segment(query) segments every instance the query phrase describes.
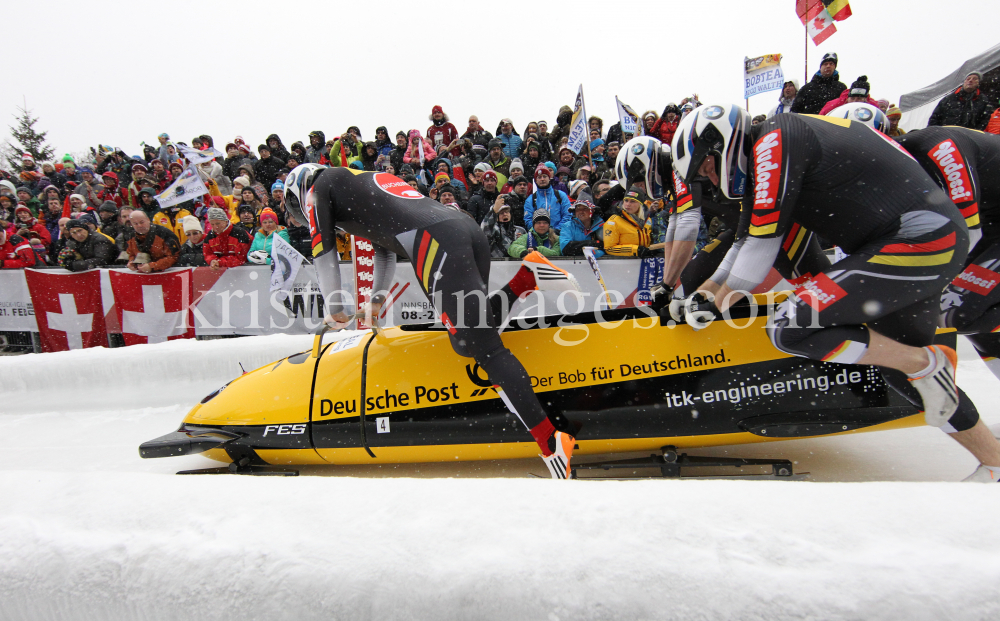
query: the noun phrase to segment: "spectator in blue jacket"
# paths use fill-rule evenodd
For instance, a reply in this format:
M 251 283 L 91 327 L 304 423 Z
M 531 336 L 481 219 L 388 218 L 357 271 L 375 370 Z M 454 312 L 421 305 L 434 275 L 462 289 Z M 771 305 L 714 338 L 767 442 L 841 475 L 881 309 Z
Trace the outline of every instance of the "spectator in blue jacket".
M 560 232 L 562 227 L 572 217 L 569 212 L 570 204 L 567 196 L 564 192 L 554 189 L 551 185 L 552 174 L 550 169 L 545 166 L 539 166 L 535 173 L 535 184 L 537 189 L 527 199 L 524 206 L 524 221 L 527 228 L 531 228 L 533 221 L 533 214 L 536 209 L 546 209 L 550 215 L 550 227 Z
M 503 145 L 502 149 L 505 156 L 510 159 L 517 158 L 520 154 L 522 139 L 516 132 L 512 122 L 508 117 L 501 121 L 501 129 L 497 136 Z
M 589 246 L 595 248 L 595 256 L 599 258 L 604 255 L 603 246 L 603 227 L 604 221 L 597 212 L 596 206 L 588 200 L 578 200 L 573 204 L 572 211 L 573 216 L 560 231 L 560 246 L 562 254 L 568 256 L 582 256 L 584 247 Z

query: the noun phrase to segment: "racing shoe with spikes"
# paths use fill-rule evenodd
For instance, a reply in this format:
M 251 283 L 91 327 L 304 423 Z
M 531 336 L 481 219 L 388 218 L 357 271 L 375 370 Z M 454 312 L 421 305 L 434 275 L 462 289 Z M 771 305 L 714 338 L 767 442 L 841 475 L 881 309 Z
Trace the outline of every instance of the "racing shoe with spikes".
M 536 289 L 543 291 L 580 291 L 581 289 L 575 276 L 556 266 L 537 250 L 531 252 L 522 259 L 522 265 L 534 275 Z
M 925 420 L 928 425 L 935 427 L 941 427 L 951 418 L 957 408 L 959 401 L 958 393 L 955 382 L 955 370 L 957 366 L 957 355 L 952 348 L 939 345 L 932 345 L 924 348 L 928 353 L 931 363 L 926 371 L 915 377 L 911 375 L 908 379 L 920 395 L 924 408 Z
M 555 431 L 549 440 L 549 448 L 552 452 L 551 455 L 542 457 L 553 479 L 567 479 L 571 478 L 571 472 L 570 463 L 575 443 L 574 437 L 559 431 Z

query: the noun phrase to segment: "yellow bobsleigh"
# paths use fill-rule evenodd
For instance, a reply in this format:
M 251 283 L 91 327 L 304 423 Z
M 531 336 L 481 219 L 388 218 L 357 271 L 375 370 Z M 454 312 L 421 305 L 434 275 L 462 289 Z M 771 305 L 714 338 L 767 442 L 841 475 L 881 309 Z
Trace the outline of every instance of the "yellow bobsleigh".
M 764 330 L 767 305 L 761 304 L 753 313 L 745 308 L 729 321 L 718 320 L 700 332 L 656 318 L 648 309 L 636 308 L 535 319 L 530 326 L 511 325 L 502 335 L 504 343 L 527 368 L 539 400 L 554 420 L 581 423 L 575 455 L 587 455 L 736 444 L 922 425 L 920 412 L 889 387 L 876 367 L 825 363 L 786 355 L 773 348 Z M 426 462 L 536 457 L 539 448 L 473 360 L 456 355 L 442 326 L 420 325 L 361 333 L 302 352 L 242 375 L 194 405 L 177 431 L 141 444 L 140 455 L 147 458 L 203 453 L 212 459 L 242 466 Z

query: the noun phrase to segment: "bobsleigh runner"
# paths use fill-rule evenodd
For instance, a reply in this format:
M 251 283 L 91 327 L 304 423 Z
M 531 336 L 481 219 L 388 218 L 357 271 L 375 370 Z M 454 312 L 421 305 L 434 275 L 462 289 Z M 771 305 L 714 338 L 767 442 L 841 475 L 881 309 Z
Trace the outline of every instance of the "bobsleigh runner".
M 525 365 L 541 403 L 555 421 L 582 423 L 574 453 L 574 473 L 609 471 L 679 477 L 684 466 L 770 466 L 765 476 L 793 477 L 790 461 L 695 457 L 676 453 L 679 448 L 732 445 L 924 425 L 920 411 L 889 387 L 876 367 L 827 363 L 789 356 L 773 348 L 763 328 L 768 316 L 765 296 L 757 296 L 758 308 L 734 306 L 731 323 L 718 320 L 697 334 L 688 325 L 669 325 L 647 309 L 632 308 L 535 319 L 531 327 L 510 326 L 502 335 L 504 343 Z M 298 474 L 290 465 L 390 464 L 536 457 L 539 449 L 515 415 L 510 412 L 474 360 L 455 355 L 444 327 L 427 324 L 366 331 L 325 345 L 318 333 L 313 349 L 274 362 L 236 378 L 195 405 L 177 431 L 140 445 L 142 458 L 201 454 L 230 466 L 184 473 Z M 656 451 L 647 458 L 577 464 L 577 456 Z M 955 332 L 938 334 L 939 341 L 954 347 Z

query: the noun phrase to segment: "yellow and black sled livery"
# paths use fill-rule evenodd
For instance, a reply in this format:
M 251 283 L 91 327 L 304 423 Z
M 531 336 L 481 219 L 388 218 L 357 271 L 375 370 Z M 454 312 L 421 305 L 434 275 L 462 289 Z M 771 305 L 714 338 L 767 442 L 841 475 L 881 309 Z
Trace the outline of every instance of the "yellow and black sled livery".
M 717 321 L 697 334 L 687 325 L 668 325 L 642 308 L 534 319 L 529 327 L 513 325 L 501 335 L 505 344 L 525 365 L 542 405 L 555 421 L 581 423 L 575 456 L 653 450 L 663 447 L 705 447 L 921 425 L 924 417 L 887 385 L 876 367 L 825 363 L 786 355 L 773 348 L 766 335 L 764 305 L 729 322 Z M 423 324 L 358 334 L 302 352 L 245 374 L 204 398 L 186 417 L 178 431 L 142 444 L 140 454 L 146 458 L 202 453 L 215 460 L 251 466 L 309 464 L 363 464 L 523 458 L 538 455 L 537 445 L 474 360 L 455 355 L 445 329 Z

